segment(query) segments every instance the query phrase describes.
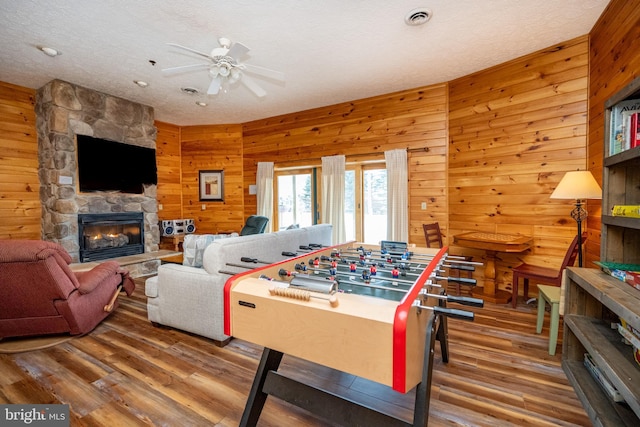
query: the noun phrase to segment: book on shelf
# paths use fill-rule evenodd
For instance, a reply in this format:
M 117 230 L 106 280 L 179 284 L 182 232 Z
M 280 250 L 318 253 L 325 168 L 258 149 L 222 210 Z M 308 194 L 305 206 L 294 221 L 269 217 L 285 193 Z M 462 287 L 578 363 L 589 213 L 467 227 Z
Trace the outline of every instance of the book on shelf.
M 633 347 L 632 350 L 634 359 L 639 366 L 640 364 L 640 332 L 628 324 L 625 320 L 621 318 L 618 327 L 618 331 L 623 338 L 624 338 L 625 342 Z
M 640 205 L 614 205 L 612 209 L 612 216 L 622 216 L 627 217 L 640 218 Z
M 623 402 L 624 399 L 615 387 L 611 383 L 609 380 L 602 372 L 595 363 L 589 353 L 584 353 L 584 365 L 596 381 L 609 396 L 614 402 Z
M 636 349 L 640 349 L 640 337 L 637 331 L 631 327 L 621 318 L 621 323 L 618 324 L 618 331 L 623 338 L 631 345 Z
M 631 127 L 632 117 L 636 114 L 636 130 L 638 126 L 638 117 L 637 115 L 640 111 L 640 99 L 627 100 L 622 101 L 612 107 L 610 118 L 610 135 L 609 154 L 613 155 L 632 148 Z
M 630 136 L 630 147 L 632 148 L 640 146 L 640 112 L 634 112 L 630 117 L 630 130 L 629 128 Z

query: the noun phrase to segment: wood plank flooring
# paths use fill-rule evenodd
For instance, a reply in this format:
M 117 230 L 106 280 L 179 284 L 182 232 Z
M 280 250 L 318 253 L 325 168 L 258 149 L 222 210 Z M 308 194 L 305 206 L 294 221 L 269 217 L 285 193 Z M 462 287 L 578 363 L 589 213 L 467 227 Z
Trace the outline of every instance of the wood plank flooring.
M 71 426 L 201 426 L 234 427 L 238 425 L 261 353 L 261 347 L 235 339 L 223 348 L 216 347 L 210 340 L 171 329 L 154 327 L 147 320 L 143 281 L 139 280 L 133 297 L 121 296 L 119 308 L 90 334 L 70 340 L 53 348 L 25 353 L 0 355 L 0 403 L 65 403 L 71 406 Z M 560 366 L 561 346 L 555 356 L 548 355 L 548 314 L 543 334 L 535 335 L 535 312 L 531 307 L 521 306 L 515 311 L 507 305 L 487 305 L 482 309 L 477 309 L 475 322 L 449 320 L 450 362 L 444 365 L 436 349 L 429 422 L 429 426 L 591 426 L 590 422 Z M 285 356 L 281 373 L 345 395 L 408 420 L 412 419 L 413 393 L 401 394 L 378 384 Z M 311 426 L 323 427 L 331 425 L 319 417 L 271 397 L 267 401 L 258 425 L 264 427 Z

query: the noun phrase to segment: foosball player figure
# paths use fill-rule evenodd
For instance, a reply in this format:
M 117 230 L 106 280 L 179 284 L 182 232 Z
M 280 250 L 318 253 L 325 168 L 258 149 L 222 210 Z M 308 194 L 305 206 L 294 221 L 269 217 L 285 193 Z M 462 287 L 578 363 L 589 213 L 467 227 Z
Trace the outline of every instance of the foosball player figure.
M 337 269 L 338 263 L 334 260 L 331 261 L 331 266 L 333 269 Z
M 357 266 L 355 262 L 351 262 L 350 267 L 350 271 L 352 272 L 356 272 L 357 268 Z
M 329 268 L 329 273 L 331 277 L 335 277 L 337 274 L 337 268 L 336 268 L 332 266 L 332 267 Z
M 393 266 L 395 267 L 391 270 L 392 277 L 395 278 L 399 278 L 400 272 L 397 268 L 397 267 Z
M 377 267 L 375 265 L 371 265 L 370 268 L 370 274 L 371 276 L 375 276 L 377 273 Z
M 393 258 L 389 255 L 386 259 L 387 263 L 391 263 L 393 262 Z
M 319 268 L 320 264 L 320 261 L 318 257 L 317 257 L 313 260 L 313 264 L 314 268 Z

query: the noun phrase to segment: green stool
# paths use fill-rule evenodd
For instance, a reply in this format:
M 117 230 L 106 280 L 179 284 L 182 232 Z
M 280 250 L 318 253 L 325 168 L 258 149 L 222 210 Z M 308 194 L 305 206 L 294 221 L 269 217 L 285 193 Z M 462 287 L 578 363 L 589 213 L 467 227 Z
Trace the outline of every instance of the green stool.
M 537 324 L 536 333 L 540 334 L 542 332 L 545 310 L 545 302 L 549 303 L 551 307 L 549 339 L 549 349 L 548 351 L 550 355 L 555 355 L 559 325 L 559 309 L 561 293 L 561 287 L 542 285 L 537 285 L 539 293 L 538 302 Z

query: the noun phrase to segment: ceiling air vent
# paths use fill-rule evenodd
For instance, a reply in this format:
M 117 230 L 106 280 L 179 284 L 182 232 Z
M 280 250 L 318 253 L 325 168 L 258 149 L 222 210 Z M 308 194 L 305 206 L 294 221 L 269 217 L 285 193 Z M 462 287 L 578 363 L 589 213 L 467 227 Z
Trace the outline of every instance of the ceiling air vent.
M 421 25 L 427 22 L 432 17 L 432 13 L 429 9 L 423 8 L 412 9 L 404 18 L 406 24 L 410 26 L 416 26 Z
M 198 90 L 194 88 L 190 87 L 185 87 L 181 88 L 181 90 L 182 92 L 190 95 L 193 95 L 198 93 Z

